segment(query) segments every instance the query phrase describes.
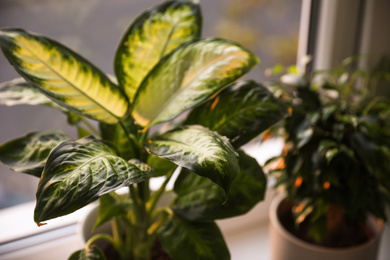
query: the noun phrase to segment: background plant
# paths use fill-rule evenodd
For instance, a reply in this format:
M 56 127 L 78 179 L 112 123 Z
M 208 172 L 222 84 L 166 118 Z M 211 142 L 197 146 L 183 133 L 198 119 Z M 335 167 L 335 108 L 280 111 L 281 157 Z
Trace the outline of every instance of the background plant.
M 250 51 L 234 43 L 221 39 L 205 39 L 200 37 L 202 16 L 199 5 L 188 1 L 167 1 L 146 11 L 136 18 L 121 39 L 114 60 L 115 76 L 108 76 L 84 58 L 60 43 L 46 37 L 15 28 L 5 28 L 0 31 L 0 42 L 3 53 L 10 63 L 23 78 L 1 84 L 1 104 L 12 105 L 24 104 L 49 106 L 59 109 L 68 115 L 68 122 L 78 128 L 80 140 L 73 140 L 59 130 L 30 133 L 0 146 L 0 161 L 13 170 L 40 177 L 36 196 L 37 200 L 33 219 L 40 227 L 47 220 L 71 213 L 98 199 L 100 200 L 99 215 L 95 228 L 110 220 L 113 234 L 98 234 L 88 241 L 85 248 L 73 254 L 70 259 L 104 259 L 103 253 L 91 244 L 99 238 L 111 243 L 122 259 L 149 259 L 152 247 L 157 237 L 172 259 L 230 259 L 229 251 L 214 220 L 244 214 L 263 198 L 266 180 L 258 162 L 238 149 L 243 145 L 283 117 L 286 109 L 264 86 L 252 81 L 235 82 L 259 61 Z M 174 198 L 168 206 L 159 207 L 158 203 L 176 169 L 180 173 L 174 184 Z M 150 178 L 165 176 L 165 180 L 157 190 L 151 190 L 149 184 Z M 118 194 L 113 191 L 123 187 L 128 187 L 128 194 Z M 122 235 L 122 226 L 127 234 Z
M 282 76 L 281 81 L 274 85 L 274 89 L 289 105 L 289 115 L 280 127 L 286 142 L 282 155 L 267 162 L 269 166 L 277 164 L 272 171 L 277 180 L 277 186 L 286 189 L 288 200 L 292 201 L 292 209 L 297 227 L 307 226 L 308 240 L 335 246 L 334 238 L 340 238 L 339 231 L 344 232 L 345 237 L 354 237 L 342 227 L 359 223 L 364 223 L 370 214 L 386 220 L 385 209 L 389 202 L 390 180 L 389 176 L 390 140 L 389 102 L 388 98 L 378 95 L 378 85 L 388 89 L 390 72 L 388 60 L 385 56 L 373 71 L 357 69 L 357 63 L 362 57 L 345 59 L 339 68 L 299 75 L 294 67 L 290 68 L 288 74 Z M 279 73 L 284 69 L 278 66 L 272 70 Z M 337 246 L 344 246 L 341 241 Z

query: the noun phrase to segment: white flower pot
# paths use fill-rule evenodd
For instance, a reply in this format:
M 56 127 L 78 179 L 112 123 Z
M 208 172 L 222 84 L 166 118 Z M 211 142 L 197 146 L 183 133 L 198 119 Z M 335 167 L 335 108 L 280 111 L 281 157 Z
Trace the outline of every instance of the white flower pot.
M 296 237 L 287 231 L 280 222 L 277 213 L 277 211 L 281 202 L 285 197 L 282 193 L 281 195 L 276 196 L 271 204 L 269 216 L 270 220 L 271 253 L 272 257 L 272 260 L 373 260 L 377 259 L 380 239 L 383 228 L 383 221 L 374 219 L 374 218 L 369 219 L 368 224 L 374 233 L 374 237 L 366 243 L 351 247 L 343 248 L 333 248 L 314 245 L 304 241 Z
M 91 208 L 89 212 L 87 213 L 85 218 L 80 220 L 78 224 L 79 228 L 79 234 L 81 238 L 81 241 L 85 244 L 93 235 L 101 233 L 106 233 L 111 234 L 111 226 L 109 222 L 106 223 L 97 228 L 96 230 L 92 231 L 98 216 L 98 212 L 99 208 L 97 204 L 96 206 L 92 207 Z M 97 243 L 98 245 L 107 244 L 103 241 L 98 240 L 98 241 L 94 243 Z
M 90 210 L 86 213 L 85 218 L 81 219 L 78 224 L 78 232 L 80 236 L 81 240 L 84 244 L 94 235 L 101 233 L 112 234 L 112 231 L 110 222 L 106 222 L 94 230 L 93 229 L 98 217 L 99 209 L 99 203 L 97 202 L 90 206 Z M 175 196 L 173 192 L 167 192 L 161 197 L 157 204 L 157 207 L 162 206 L 168 205 L 169 203 Z M 101 240 L 97 240 L 94 244 L 101 246 L 107 244 L 107 242 Z M 120 194 L 124 194 L 128 191 L 119 191 Z

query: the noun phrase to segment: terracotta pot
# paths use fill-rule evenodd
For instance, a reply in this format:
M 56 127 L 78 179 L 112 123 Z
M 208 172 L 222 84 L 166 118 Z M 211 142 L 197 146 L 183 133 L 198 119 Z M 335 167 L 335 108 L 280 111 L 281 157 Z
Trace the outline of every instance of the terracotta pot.
M 365 243 L 355 246 L 344 248 L 336 248 L 324 247 L 308 243 L 296 237 L 286 230 L 280 222 L 279 219 L 278 214 L 281 210 L 280 203 L 284 200 L 285 196 L 282 194 L 276 196 L 271 204 L 269 216 L 270 220 L 271 253 L 272 257 L 272 260 L 373 260 L 377 259 L 379 244 L 383 228 L 383 221 L 371 217 L 368 222 L 368 227 L 372 229 L 374 236 L 372 239 Z

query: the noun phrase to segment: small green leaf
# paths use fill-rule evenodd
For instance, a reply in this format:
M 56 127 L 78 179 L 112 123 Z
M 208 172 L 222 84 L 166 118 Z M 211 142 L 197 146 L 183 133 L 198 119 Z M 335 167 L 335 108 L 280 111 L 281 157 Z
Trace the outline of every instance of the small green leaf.
M 225 192 L 227 196 L 229 189 L 239 172 L 239 168 L 237 154 L 234 149 L 226 138 L 221 136 L 217 133 L 208 130 L 199 126 L 194 126 L 168 132 L 158 137 L 146 145 L 151 153 L 162 158 L 168 159 L 178 165 L 188 169 L 199 175 L 207 178 L 220 186 Z
M 192 108 L 209 99 L 250 70 L 258 61 L 257 57 L 249 51 L 238 45 L 221 39 L 205 39 L 181 45 L 170 54 L 166 56 L 155 66 L 142 83 L 135 95 L 132 114 L 135 120 L 141 125 L 146 127 L 172 119 L 188 109 Z
M 285 67 L 284 66 L 280 64 L 277 64 L 273 67 L 266 70 L 270 72 L 270 76 L 273 75 L 280 75 L 285 69 Z
M 33 87 L 33 85 L 27 82 L 22 78 L 18 78 L 13 80 L 1 83 L 0 86 L 0 105 L 12 106 L 19 105 L 41 105 L 60 108 L 57 104 Z
M 0 162 L 15 172 L 21 172 L 35 176 L 40 178 L 47 158 L 51 150 L 61 142 L 70 138 L 62 132 L 53 130 L 49 131 L 37 132 L 30 133 L 22 137 L 10 141 L 0 146 Z
M 91 135 L 91 133 L 85 128 L 78 126 L 77 127 L 77 133 L 78 133 L 77 135 L 79 139 L 86 137 Z
M 70 260 L 106 260 L 106 258 L 103 253 L 99 248 L 95 246 L 90 246 L 92 247 L 85 248 L 81 250 L 75 252 L 67 259 Z
M 310 127 L 312 126 L 309 127 L 305 129 L 302 129 L 298 130 L 297 135 L 297 147 L 298 149 L 301 148 L 309 142 L 313 136 L 314 132 L 314 127 Z
M 132 204 L 130 200 L 125 200 L 118 195 L 118 194 L 109 193 L 100 197 L 99 211 L 98 218 L 93 228 L 94 229 L 95 229 L 104 223 L 114 218 L 118 218 L 124 216 L 128 213 L 132 206 Z
M 121 187 L 129 185 L 133 183 L 139 183 L 151 177 L 151 170 L 149 166 L 138 161 L 127 161 L 115 155 L 114 151 L 102 142 L 91 137 L 87 137 L 76 141 L 65 141 L 58 145 L 51 153 L 48 159 L 41 178 L 36 195 L 37 201 L 34 214 L 34 219 L 36 223 L 71 213 L 72 212 L 83 207 L 103 195 L 116 190 Z
M 136 92 L 142 81 L 149 72 L 158 62 L 164 56 L 180 45 L 200 36 L 201 28 L 201 15 L 199 5 L 186 1 L 168 1 L 151 9 L 146 11 L 135 20 L 124 35 L 118 48 L 115 59 L 115 72 L 118 78 L 120 84 L 124 89 L 130 100 L 132 100 Z
M 335 156 L 337 156 L 340 152 L 341 151 L 337 148 L 333 148 L 328 150 L 327 150 L 325 154 L 325 157 L 328 164 L 332 161 Z
M 153 177 L 157 177 L 164 176 L 168 174 L 172 173 L 176 170 L 177 166 L 177 165 L 166 159 L 161 158 L 152 154 L 150 155 L 149 155 L 147 163 L 148 163 L 148 165 L 152 167 L 154 171 L 154 173 Z
M 274 124 L 282 119 L 287 113 L 286 107 L 282 102 L 278 100 L 263 86 L 253 81 L 243 81 L 235 84 L 225 90 L 214 99 L 194 109 L 189 116 L 185 124 L 189 125 L 198 124 L 202 125 L 230 139 L 234 147 L 237 148 L 246 143 Z
M 230 254 L 222 235 L 217 225 L 213 222 L 198 222 L 188 221 L 177 216 L 174 215 L 167 219 L 167 220 L 158 232 L 159 239 L 163 247 L 170 256 L 174 259 L 199 260 L 225 260 L 230 259 Z
M 264 195 L 266 187 L 266 179 L 261 167 L 256 160 L 247 155 L 243 151 L 239 151 L 240 159 L 240 173 L 237 177 L 230 190 L 229 198 L 223 205 L 224 199 L 224 195 L 222 190 L 208 179 L 196 175 L 187 171 L 182 171 L 175 183 L 174 190 L 178 195 L 172 207 L 175 213 L 191 221 L 210 221 L 232 217 L 245 214 L 259 202 L 264 199 Z
M 326 238 L 329 232 L 329 231 L 327 228 L 327 221 L 326 214 L 322 214 L 321 217 L 310 223 L 310 226 L 308 230 L 308 235 L 318 243 L 319 243 L 323 242 Z
M 0 30 L 0 43 L 3 53 L 11 64 L 19 74 L 36 87 L 44 94 L 48 96 L 58 104 L 71 110 L 102 122 L 111 123 L 117 123 L 119 118 L 124 117 L 128 109 L 128 103 L 125 96 L 116 85 L 113 84 L 108 77 L 92 64 L 68 48 L 57 42 L 45 37 L 32 34 L 20 29 L 11 29 Z

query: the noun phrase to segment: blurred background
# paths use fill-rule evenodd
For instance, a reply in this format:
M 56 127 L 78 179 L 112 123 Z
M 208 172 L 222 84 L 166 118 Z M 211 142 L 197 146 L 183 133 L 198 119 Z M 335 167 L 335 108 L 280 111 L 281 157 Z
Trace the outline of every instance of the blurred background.
M 106 73 L 113 74 L 113 60 L 117 45 L 122 35 L 133 20 L 144 10 L 162 2 L 161 0 L 12 0 L 0 0 L 0 27 L 18 27 L 50 37 L 68 46 L 89 60 Z M 261 64 L 253 69 L 248 77 L 261 82 L 265 80 L 264 70 L 277 64 L 288 65 L 296 63 L 301 5 L 302 0 L 200 0 L 203 14 L 203 36 L 221 37 L 235 41 L 252 50 L 261 59 Z M 0 105 L 0 144 L 29 132 L 48 129 L 62 129 L 72 137 L 76 137 L 76 130 L 67 126 L 65 115 L 57 110 L 43 107 L 23 106 L 6 107 Z M 0 209 L 34 200 L 39 179 L 22 173 L 15 173 L 0 165 Z M 1 53 L 0 56 L 0 83 L 19 77 Z

